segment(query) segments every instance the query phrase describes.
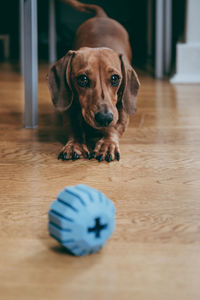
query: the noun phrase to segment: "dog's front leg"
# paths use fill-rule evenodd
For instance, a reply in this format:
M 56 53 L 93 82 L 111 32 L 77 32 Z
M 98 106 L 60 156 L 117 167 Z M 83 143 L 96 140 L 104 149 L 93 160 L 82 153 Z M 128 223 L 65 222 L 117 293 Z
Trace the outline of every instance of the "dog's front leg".
M 128 124 L 129 119 L 127 115 L 123 110 L 123 108 L 119 109 L 119 119 L 116 125 L 112 127 L 110 127 L 104 130 L 103 137 L 98 141 L 97 142 L 95 146 L 94 151 L 92 154 L 92 158 L 95 158 L 101 162 L 101 161 L 105 160 L 108 162 L 114 161 L 115 159 L 119 161 L 120 159 L 120 154 L 119 139 L 123 134 Z
M 103 137 L 97 142 L 95 146 L 94 151 L 91 156 L 91 157 L 96 159 L 100 162 L 104 160 L 105 160 L 108 162 L 114 161 L 116 158 L 119 162 L 120 158 L 120 154 L 119 141 L 118 131 L 114 128 L 111 128 L 105 132 Z
M 82 129 L 80 120 L 77 120 L 77 118 L 71 118 L 74 114 L 66 112 L 63 116 L 64 127 L 66 131 L 67 135 L 67 142 L 65 146 L 61 149 L 61 151 L 58 156 L 58 159 L 67 160 L 76 160 L 83 157 L 88 158 L 90 157 L 89 151 L 87 146 L 85 142 L 85 137 L 83 129 Z

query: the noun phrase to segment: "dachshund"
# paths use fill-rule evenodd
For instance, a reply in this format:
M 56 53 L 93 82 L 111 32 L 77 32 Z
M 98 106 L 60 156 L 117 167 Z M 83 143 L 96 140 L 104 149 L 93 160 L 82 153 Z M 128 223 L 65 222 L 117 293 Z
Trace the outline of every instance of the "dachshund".
M 94 13 L 94 17 L 90 18 L 81 25 L 76 32 L 73 49 L 68 51 L 65 56 L 52 65 L 47 75 L 47 81 L 53 103 L 55 107 L 58 111 L 63 112 L 63 122 L 66 129 L 67 137 L 67 142 L 59 154 L 58 159 L 67 160 L 75 160 L 82 157 L 91 159 L 94 158 L 100 162 L 104 160 L 108 162 L 120 159 L 119 139 L 124 132 L 128 124 L 129 116 L 136 113 L 137 95 L 140 84 L 136 73 L 131 65 L 132 55 L 128 33 L 122 25 L 113 19 L 109 18 L 101 7 L 94 5 L 84 4 L 74 0 L 62 0 L 81 12 Z

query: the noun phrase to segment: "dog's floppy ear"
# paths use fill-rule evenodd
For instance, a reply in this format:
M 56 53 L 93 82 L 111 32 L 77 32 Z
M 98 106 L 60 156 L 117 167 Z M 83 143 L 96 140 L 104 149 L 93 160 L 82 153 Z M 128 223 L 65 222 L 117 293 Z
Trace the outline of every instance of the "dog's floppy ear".
M 73 95 L 71 87 L 70 79 L 71 67 L 72 60 L 75 54 L 75 51 L 68 51 L 68 53 L 54 64 L 50 68 L 46 78 L 52 99 L 54 105 L 58 111 L 64 111 L 68 109 L 71 105 L 73 100 Z
M 123 57 L 123 55 L 120 55 L 121 65 L 123 78 L 122 79 L 122 83 L 119 90 L 119 97 L 122 102 L 123 107 L 126 113 L 130 115 L 135 113 L 137 108 L 137 96 L 138 90 L 140 85 L 138 77 L 136 73 L 132 67 L 128 62 L 126 58 Z

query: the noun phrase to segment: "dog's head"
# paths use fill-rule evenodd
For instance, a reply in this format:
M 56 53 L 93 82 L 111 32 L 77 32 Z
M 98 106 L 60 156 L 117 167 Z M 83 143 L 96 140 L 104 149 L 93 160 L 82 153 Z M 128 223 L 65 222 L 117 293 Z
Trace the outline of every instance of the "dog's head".
M 129 114 L 134 114 L 136 110 L 137 99 L 137 95 L 139 87 L 139 81 L 136 73 L 123 55 L 119 55 L 111 49 L 107 48 L 82 48 L 77 51 L 70 51 L 62 58 L 53 65 L 48 72 L 47 79 L 53 102 L 56 108 L 60 111 L 64 111 L 70 108 L 73 101 L 78 100 L 80 104 L 82 115 L 86 122 L 92 127 L 97 128 L 107 127 L 116 124 L 118 120 L 118 103 L 121 102 L 125 111 Z

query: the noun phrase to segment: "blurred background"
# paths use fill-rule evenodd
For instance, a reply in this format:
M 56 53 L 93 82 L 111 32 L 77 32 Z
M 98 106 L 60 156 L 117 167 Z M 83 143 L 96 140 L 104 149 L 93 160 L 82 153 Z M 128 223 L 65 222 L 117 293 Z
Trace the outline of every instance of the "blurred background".
M 186 0 L 167 0 L 168 9 L 164 6 L 159 8 L 155 0 L 125 0 L 121 1 L 113 0 L 82 0 L 82 2 L 100 5 L 110 17 L 116 19 L 128 30 L 133 51 L 133 65 L 138 68 L 145 70 L 153 76 L 156 76 L 156 51 L 156 40 L 159 28 L 164 26 L 168 22 L 169 35 L 167 45 L 166 40 L 162 42 L 158 40 L 159 45 L 165 43 L 164 48 L 168 47 L 169 54 L 167 71 L 162 71 L 161 76 L 157 73 L 157 77 L 170 76 L 175 71 L 176 49 L 177 42 L 185 41 L 186 7 Z M 38 23 L 38 55 L 39 63 L 53 61 L 49 57 L 49 28 L 52 28 L 50 13 L 51 9 L 50 4 L 53 5 L 56 37 L 55 42 L 56 56 L 53 60 L 62 57 L 72 46 L 74 34 L 80 24 L 85 20 L 91 16 L 83 13 L 77 12 L 66 4 L 59 1 L 45 0 L 37 1 Z M 0 62 L 7 61 L 20 64 L 20 0 L 12 0 L 12 2 L 8 1 L 1 1 L 0 18 Z M 166 9 L 170 10 L 167 14 L 168 21 L 166 18 Z M 162 49 L 157 51 L 164 51 L 162 46 Z

